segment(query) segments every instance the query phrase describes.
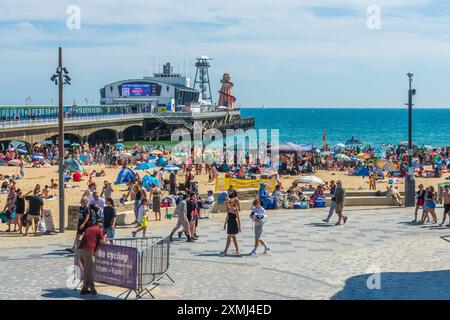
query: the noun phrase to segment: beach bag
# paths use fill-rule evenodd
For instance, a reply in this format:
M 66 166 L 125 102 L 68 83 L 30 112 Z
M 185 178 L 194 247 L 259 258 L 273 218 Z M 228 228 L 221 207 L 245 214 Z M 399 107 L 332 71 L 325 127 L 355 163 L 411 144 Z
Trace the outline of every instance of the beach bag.
M 5 223 L 9 221 L 8 217 L 7 216 L 5 211 L 1 211 L 3 212 L 0 212 L 0 221 L 3 223 Z
M 300 204 L 300 209 L 309 209 L 309 203 L 306 201 L 302 201 Z
M 44 218 L 41 218 L 38 225 L 38 229 L 40 233 L 45 233 L 46 231 L 46 227 Z

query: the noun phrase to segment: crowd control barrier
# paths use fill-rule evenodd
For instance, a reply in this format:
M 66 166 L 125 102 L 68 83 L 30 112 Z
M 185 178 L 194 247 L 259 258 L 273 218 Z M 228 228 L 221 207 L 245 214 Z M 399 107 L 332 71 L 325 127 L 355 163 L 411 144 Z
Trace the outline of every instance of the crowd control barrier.
M 168 272 L 170 265 L 170 242 L 169 238 L 153 237 L 146 238 L 119 238 L 113 239 L 114 244 L 104 244 L 99 246 L 96 253 L 94 268 L 94 282 L 125 288 L 128 289 L 117 297 L 125 296 L 125 300 L 129 298 L 132 292 L 136 295 L 136 299 L 140 299 L 149 294 L 154 300 L 155 296 L 151 293 L 159 284 L 160 280 L 167 277 L 172 283 L 176 282 L 169 276 Z M 78 276 L 80 280 L 79 286 L 83 278 L 83 269 L 77 254 L 75 254 L 75 265 L 79 271 Z

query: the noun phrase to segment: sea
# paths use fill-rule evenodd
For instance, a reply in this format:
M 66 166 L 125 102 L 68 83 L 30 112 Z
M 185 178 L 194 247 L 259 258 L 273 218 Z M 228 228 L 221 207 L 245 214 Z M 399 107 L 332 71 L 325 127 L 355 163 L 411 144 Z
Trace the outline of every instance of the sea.
M 352 138 L 374 146 L 378 145 L 397 144 L 408 139 L 408 112 L 407 108 L 321 108 L 264 108 L 241 108 L 242 117 L 254 117 L 256 129 L 279 129 L 280 143 L 290 142 L 321 146 L 325 130 L 327 134 L 326 143 L 332 145 L 344 143 Z M 425 145 L 438 146 L 450 145 L 450 109 L 421 109 L 413 109 L 413 141 L 419 146 Z

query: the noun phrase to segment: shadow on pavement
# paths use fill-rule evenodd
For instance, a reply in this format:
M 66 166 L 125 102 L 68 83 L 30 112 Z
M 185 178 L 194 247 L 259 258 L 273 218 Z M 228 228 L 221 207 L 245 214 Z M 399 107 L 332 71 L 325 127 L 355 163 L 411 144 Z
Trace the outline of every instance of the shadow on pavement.
M 48 253 L 42 254 L 42 256 L 51 256 L 68 257 L 73 257 L 74 255 L 74 254 L 66 249 L 59 249 Z
M 75 290 L 68 288 L 53 288 L 51 289 L 45 289 L 41 297 L 52 299 L 63 299 L 72 298 L 84 300 L 122 300 L 114 296 L 104 295 L 99 292 L 96 296 L 90 295 L 80 295 L 80 290 Z
M 227 254 L 226 256 L 222 255 L 219 253 L 203 253 L 201 254 L 197 254 L 194 256 L 205 257 L 225 257 L 240 258 L 244 256 L 248 256 L 251 254 L 242 254 L 242 253 L 238 255 L 232 254 Z
M 306 226 L 315 227 L 326 227 L 326 228 L 330 227 L 334 227 L 334 224 L 331 224 L 323 222 L 321 223 L 310 223 L 306 224 Z
M 370 274 L 354 276 L 346 280 L 344 288 L 332 297 L 333 300 L 428 300 L 446 300 L 450 299 L 450 270 L 440 270 L 436 271 L 414 272 L 394 272 L 380 273 L 380 289 L 369 289 L 367 284 L 374 284 L 373 278 L 377 275 Z

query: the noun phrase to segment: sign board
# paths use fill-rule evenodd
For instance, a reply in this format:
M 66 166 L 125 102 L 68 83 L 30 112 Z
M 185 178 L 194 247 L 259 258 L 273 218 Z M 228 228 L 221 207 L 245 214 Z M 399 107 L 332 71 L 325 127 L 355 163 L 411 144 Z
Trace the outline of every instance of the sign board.
M 94 269 L 94 281 L 100 283 L 134 290 L 137 289 L 137 272 L 138 252 L 136 248 L 130 247 L 111 245 L 109 244 L 99 245 L 95 256 Z M 84 271 L 78 256 L 74 260 L 80 271 L 80 280 L 82 280 L 84 275 Z
M 273 179 L 259 179 L 249 180 L 245 179 L 227 178 L 216 178 L 215 191 L 227 191 L 231 185 L 237 190 L 242 189 L 246 189 L 253 188 L 260 189 L 260 182 L 264 183 L 267 187 L 267 192 L 274 192 L 277 180 Z

